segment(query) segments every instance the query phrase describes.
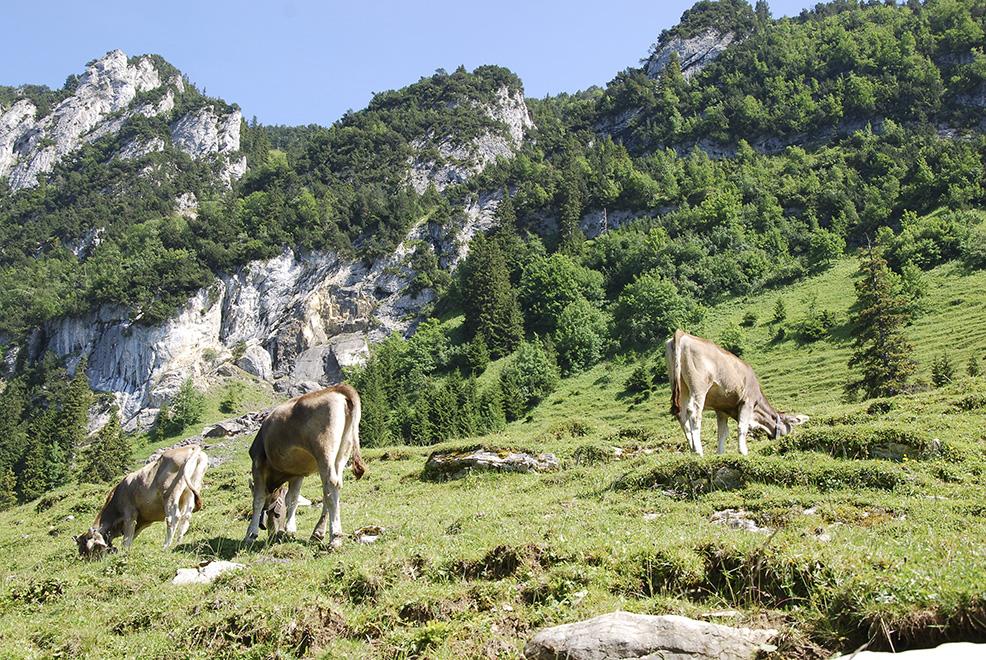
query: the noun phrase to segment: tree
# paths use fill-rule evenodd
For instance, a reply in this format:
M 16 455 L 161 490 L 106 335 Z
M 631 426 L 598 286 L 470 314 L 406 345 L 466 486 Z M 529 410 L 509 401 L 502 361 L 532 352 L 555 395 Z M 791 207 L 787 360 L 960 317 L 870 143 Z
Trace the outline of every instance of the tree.
M 188 427 L 201 421 L 205 411 L 205 395 L 195 388 L 193 381 L 189 378 L 184 381 L 170 403 L 166 404 L 160 409 L 155 425 L 154 433 L 159 438 L 175 435 L 182 432 Z
M 490 361 L 490 354 L 484 337 L 482 333 L 477 333 L 469 342 L 465 344 L 462 350 L 462 355 L 465 368 L 471 374 L 481 374 L 486 368 Z
M 532 259 L 524 268 L 520 285 L 520 301 L 528 330 L 533 334 L 549 334 L 554 331 L 561 313 L 571 303 L 579 299 L 597 301 L 603 299 L 603 275 L 579 264 L 569 256 L 556 252 L 550 256 Z
M 118 410 L 114 407 L 109 420 L 97 434 L 86 452 L 83 466 L 79 473 L 80 480 L 92 483 L 109 482 L 126 472 L 133 460 L 131 443 L 123 433 L 120 423 Z
M 847 383 L 845 389 L 849 395 L 861 390 L 867 398 L 894 396 L 906 390 L 908 380 L 916 366 L 911 357 L 913 349 L 902 332 L 910 319 L 909 302 L 899 292 L 891 272 L 879 251 L 870 247 L 860 263 L 855 286 L 857 298 L 850 310 L 850 320 L 854 327 L 854 350 L 848 364 L 850 368 L 860 372 L 859 377 Z
M 529 342 L 523 342 L 502 371 L 500 380 L 508 419 L 518 419 L 520 415 L 534 407 L 556 389 L 559 379 L 558 366 L 552 350 L 545 342 L 536 340 Z M 508 400 L 508 395 L 515 400 Z
M 58 415 L 59 439 L 61 450 L 66 462 L 66 469 L 71 470 L 79 447 L 86 441 L 88 434 L 88 414 L 93 401 L 93 396 L 85 371 L 88 363 L 84 357 L 77 366 L 74 375 L 69 383 L 62 400 L 60 414 Z
M 613 314 L 616 333 L 626 347 L 649 348 L 664 340 L 696 315 L 695 305 L 687 298 L 681 295 L 673 282 L 664 278 L 656 271 L 650 271 L 639 277 L 624 289 L 617 300 Z
M 969 357 L 966 369 L 968 376 L 973 377 L 977 377 L 981 374 L 981 370 L 979 360 L 979 358 L 974 354 Z
M 242 381 L 236 380 L 228 383 L 225 387 L 223 395 L 219 403 L 219 411 L 227 414 L 232 414 L 236 413 L 242 403 L 245 387 Z
M 940 388 L 952 383 L 954 379 L 954 366 L 948 353 L 943 351 L 932 363 L 932 381 L 935 387 Z
M 463 306 L 465 314 L 465 326 L 467 334 L 474 338 L 478 332 L 483 335 L 492 356 L 500 357 L 509 353 L 517 346 L 523 336 L 523 322 L 515 291 L 511 287 L 505 259 L 496 242 L 490 240 L 479 233 L 470 243 L 470 252 L 460 267 L 461 273 Z
M 608 339 L 606 315 L 583 298 L 573 301 L 564 309 L 559 317 L 554 336 L 554 342 L 558 353 L 559 363 L 566 375 L 579 372 L 590 367 L 601 359 Z
M 786 306 L 782 298 L 778 297 L 775 301 L 772 317 L 770 321 L 770 325 L 778 325 L 783 323 L 787 318 Z

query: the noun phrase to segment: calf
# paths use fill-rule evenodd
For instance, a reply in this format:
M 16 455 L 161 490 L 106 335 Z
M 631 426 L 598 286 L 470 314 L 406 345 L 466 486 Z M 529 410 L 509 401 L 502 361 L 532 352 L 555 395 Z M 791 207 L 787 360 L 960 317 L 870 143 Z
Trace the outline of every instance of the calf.
M 361 405 L 357 391 L 349 385 L 340 384 L 292 399 L 274 408 L 265 420 L 250 449 L 252 464 L 253 515 L 245 538 L 247 544 L 257 539 L 263 518 L 276 510 L 281 487 L 286 481 L 288 488 L 285 496 L 284 529 L 289 533 L 297 532 L 296 513 L 303 477 L 319 472 L 323 489 L 323 507 L 321 516 L 312 534 L 312 539 L 320 542 L 324 539 L 327 522 L 330 518 L 330 544 L 334 547 L 341 545 L 340 496 L 343 472 L 351 454 L 353 458 L 353 471 L 358 480 L 366 470 L 360 455 L 359 432 Z M 280 521 L 268 520 L 268 528 L 271 533 L 279 530 Z
M 763 394 L 760 384 L 752 368 L 736 356 L 711 342 L 679 331 L 666 344 L 666 357 L 671 387 L 671 414 L 677 417 L 692 449 L 701 456 L 703 452 L 701 437 L 701 419 L 703 410 L 714 410 L 717 416 L 718 434 L 718 453 L 723 453 L 728 435 L 728 418 L 737 419 L 739 428 L 739 452 L 744 455 L 748 453 L 746 438 L 749 429 L 761 430 L 776 438 L 787 434 L 796 426 L 808 420 L 807 416 L 777 412 Z
M 94 557 L 115 550 L 112 543 L 114 538 L 123 534 L 123 548 L 129 548 L 136 536 L 152 522 L 164 521 L 166 525 L 165 549 L 173 542 L 180 542 L 188 528 L 192 512 L 202 509 L 201 493 L 203 477 L 208 465 L 208 457 L 200 446 L 194 445 L 167 450 L 158 459 L 127 475 L 110 491 L 101 510 L 88 531 L 74 538 L 81 556 Z

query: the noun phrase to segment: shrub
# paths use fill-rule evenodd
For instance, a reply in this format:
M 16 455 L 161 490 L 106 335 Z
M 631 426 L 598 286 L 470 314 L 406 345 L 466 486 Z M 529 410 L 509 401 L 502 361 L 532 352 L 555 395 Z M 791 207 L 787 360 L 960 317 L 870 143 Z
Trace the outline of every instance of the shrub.
M 737 356 L 741 356 L 744 351 L 744 338 L 742 330 L 737 325 L 729 325 L 721 333 L 719 339 L 719 345 Z
M 745 313 L 740 324 L 743 327 L 755 327 L 758 321 L 758 315 L 751 311 Z
M 696 307 L 692 301 L 679 293 L 674 283 L 664 278 L 656 271 L 649 271 L 639 277 L 625 288 L 617 300 L 614 311 L 614 325 L 616 333 L 625 346 L 651 347 L 663 341 L 677 329 L 697 316 Z
M 960 254 L 963 264 L 970 269 L 986 269 L 986 222 L 984 222 L 972 227 L 962 245 Z
M 606 315 L 583 298 L 570 303 L 560 315 L 554 337 L 560 365 L 566 375 L 579 372 L 592 366 L 602 357 L 608 337 Z
M 812 295 L 805 300 L 807 308 L 803 316 L 793 325 L 792 329 L 799 342 L 810 343 L 823 339 L 835 325 L 835 315 L 828 310 L 819 310 L 816 296 Z
M 774 304 L 772 317 L 770 323 L 773 325 L 781 325 L 787 318 L 786 306 L 782 298 L 778 297 Z
M 195 388 L 193 382 L 189 378 L 181 386 L 172 401 L 161 408 L 155 424 L 155 435 L 159 438 L 178 434 L 188 427 L 201 421 L 205 408 L 205 396 Z
M 968 361 L 966 370 L 967 374 L 971 377 L 977 377 L 981 374 L 981 370 L 979 362 L 979 358 L 975 355 L 971 355 Z
M 932 381 L 935 387 L 942 387 L 953 382 L 954 378 L 954 366 L 947 352 L 942 352 L 932 363 Z
M 219 403 L 219 410 L 226 414 L 233 414 L 238 410 L 242 402 L 245 386 L 241 381 L 233 381 L 228 383 L 224 391 L 223 396 Z
M 516 419 L 535 406 L 552 392 L 558 384 L 559 374 L 554 354 L 544 342 L 536 341 L 523 341 L 501 373 L 500 381 L 504 400 L 504 409 L 508 419 Z
M 834 232 L 822 229 L 818 229 L 810 233 L 809 240 L 809 245 L 807 257 L 808 267 L 811 272 L 820 272 L 830 267 L 835 261 L 841 257 L 845 249 L 845 240 Z

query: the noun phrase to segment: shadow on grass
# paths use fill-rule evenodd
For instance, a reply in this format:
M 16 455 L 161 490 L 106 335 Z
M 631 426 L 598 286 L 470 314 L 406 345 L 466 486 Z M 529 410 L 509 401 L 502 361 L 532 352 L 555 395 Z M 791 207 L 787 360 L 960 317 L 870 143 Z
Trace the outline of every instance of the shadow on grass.
M 258 550 L 266 547 L 268 543 L 264 540 L 258 540 L 251 546 L 244 545 L 241 539 L 236 539 L 224 536 L 217 536 L 209 539 L 192 542 L 188 542 L 175 546 L 175 551 L 198 556 L 210 557 L 225 560 L 229 560 L 242 550 Z

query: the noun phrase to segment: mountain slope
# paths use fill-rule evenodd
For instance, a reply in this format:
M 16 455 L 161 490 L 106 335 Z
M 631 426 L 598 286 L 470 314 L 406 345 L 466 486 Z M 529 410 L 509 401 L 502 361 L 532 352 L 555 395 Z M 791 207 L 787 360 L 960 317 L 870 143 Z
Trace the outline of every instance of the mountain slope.
M 837 336 L 804 347 L 791 340 L 772 341 L 773 330 L 762 321 L 744 333 L 747 355 L 762 377 L 766 393 L 780 408 L 809 413 L 813 420 L 788 440 L 753 439 L 750 459 L 737 457 L 733 439 L 723 458 L 691 456 L 676 421 L 666 414 L 667 386 L 640 401 L 622 390 L 635 365 L 608 363 L 567 381 L 530 416 L 495 435 L 436 447 L 385 447 L 367 450 L 369 477 L 344 485 L 342 519 L 346 530 L 380 524 L 386 530 L 373 546 L 347 541 L 341 553 L 329 553 L 298 540 L 240 548 L 249 498 L 246 482 L 249 436 L 223 441 L 207 451 L 221 462 L 206 473 L 205 509 L 195 514 L 186 543 L 173 552 L 161 552 L 162 526 L 149 529 L 129 552 L 95 564 L 76 561 L 70 535 L 86 526 L 102 499 L 104 486 L 58 489 L 41 500 L 0 514 L 8 577 L 0 625 L 3 645 L 20 653 L 125 655 L 269 653 L 377 657 L 422 653 L 435 657 L 517 656 L 536 628 L 618 609 L 716 619 L 715 611 L 737 610 L 728 623 L 781 627 L 780 657 L 819 657 L 856 648 L 873 637 L 872 648 L 916 648 L 951 639 L 982 639 L 983 558 L 976 542 L 986 535 L 981 519 L 984 409 L 967 404 L 982 382 L 964 378 L 950 387 L 877 402 L 840 403 L 849 347 Z M 955 361 L 986 355 L 984 277 L 948 265 L 929 273 L 939 297 L 908 332 L 923 366 L 937 354 L 943 336 L 955 341 Z M 555 474 L 478 475 L 446 483 L 423 480 L 420 473 L 429 452 L 475 442 L 558 453 L 563 469 Z M 702 332 L 714 337 L 749 311 L 766 320 L 779 294 L 793 319 L 801 316 L 806 295 L 843 319 L 853 263 L 841 262 L 827 273 L 784 291 L 712 308 Z M 176 569 L 214 558 L 234 559 L 248 567 L 209 586 L 178 587 L 168 584 Z M 906 460 L 846 458 L 840 450 L 877 449 L 887 433 L 908 444 Z M 763 535 L 711 522 L 713 512 L 737 508 L 777 534 Z M 302 508 L 299 537 L 309 533 L 317 512 Z M 714 446 L 714 424 L 706 417 L 706 445 Z M 319 486 L 309 478 L 303 493 L 317 499 Z M 920 453 L 937 438 L 944 454 Z M 738 483 L 713 488 L 723 474 Z

